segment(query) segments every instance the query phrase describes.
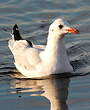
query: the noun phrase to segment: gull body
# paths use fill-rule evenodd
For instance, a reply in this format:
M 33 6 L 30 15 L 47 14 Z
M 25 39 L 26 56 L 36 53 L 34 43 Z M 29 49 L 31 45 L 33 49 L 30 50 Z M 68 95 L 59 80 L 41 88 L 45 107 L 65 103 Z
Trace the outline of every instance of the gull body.
M 73 69 L 69 61 L 66 51 L 63 41 L 63 36 L 64 38 L 65 34 L 70 33 L 77 34 L 78 32 L 78 30 L 74 28 L 71 28 L 67 22 L 62 19 L 57 19 L 50 25 L 49 29 L 47 41 L 47 45 L 43 48 L 40 46 L 35 45 L 30 41 L 24 40 L 21 36 L 19 32 L 18 26 L 14 24 L 12 37 L 9 41 L 9 47 L 14 57 L 15 61 L 15 63 L 14 63 L 16 67 L 19 71 L 20 72 L 25 76 L 29 78 L 42 77 L 53 74 L 59 74 L 67 72 L 72 72 L 73 70 Z

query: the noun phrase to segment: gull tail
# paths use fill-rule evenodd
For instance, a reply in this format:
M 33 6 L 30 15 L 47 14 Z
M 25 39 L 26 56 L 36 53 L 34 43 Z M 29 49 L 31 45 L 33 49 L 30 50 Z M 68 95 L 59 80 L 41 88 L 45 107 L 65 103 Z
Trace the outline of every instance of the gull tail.
M 18 26 L 16 23 L 13 27 L 12 31 L 13 31 L 11 34 L 12 38 L 8 41 L 8 45 L 12 53 L 14 54 L 14 43 L 19 40 L 22 40 L 22 38 L 19 31 Z
M 18 40 L 22 40 L 22 38 L 20 34 L 19 29 L 17 24 L 15 24 L 13 28 L 13 36 L 15 41 Z
M 11 35 L 12 35 L 12 38 L 8 41 L 8 45 L 12 53 L 15 54 L 15 52 L 19 47 L 20 45 L 24 47 L 29 47 L 27 46 L 33 47 L 33 45 L 31 41 L 27 40 L 25 40 L 21 37 L 18 26 L 16 23 L 13 28 L 13 31 Z M 17 40 L 18 42 L 18 43 L 16 42 Z M 19 41 L 20 41 L 21 42 L 19 42 Z M 15 44 L 17 45 L 14 45 Z M 16 48 L 17 48 L 17 49 L 16 50 Z
M 13 37 L 15 41 L 18 40 L 23 40 L 20 34 L 19 29 L 17 24 L 15 24 L 13 28 Z M 26 40 L 31 48 L 32 46 L 33 48 L 32 42 L 28 40 Z

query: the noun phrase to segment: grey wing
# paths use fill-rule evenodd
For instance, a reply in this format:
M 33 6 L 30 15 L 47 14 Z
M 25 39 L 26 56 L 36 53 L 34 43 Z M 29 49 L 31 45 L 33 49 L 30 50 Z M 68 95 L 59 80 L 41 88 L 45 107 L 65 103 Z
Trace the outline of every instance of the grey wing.
M 14 55 L 15 63 L 19 63 L 17 64 L 28 67 L 35 67 L 41 60 L 40 55 L 39 57 L 40 50 L 33 47 L 32 49 L 30 46 L 29 47 L 26 41 L 24 40 L 22 41 L 18 41 L 14 42 L 14 44 L 11 42 L 9 42 L 9 47 L 13 54 Z

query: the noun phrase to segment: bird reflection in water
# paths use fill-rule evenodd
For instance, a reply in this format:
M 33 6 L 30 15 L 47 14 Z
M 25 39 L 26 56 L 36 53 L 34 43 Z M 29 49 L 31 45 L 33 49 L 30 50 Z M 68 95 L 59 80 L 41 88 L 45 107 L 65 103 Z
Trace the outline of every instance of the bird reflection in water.
M 12 80 L 11 84 L 11 88 L 15 88 L 17 90 L 15 91 L 17 94 L 17 91 L 21 93 L 22 94 L 23 92 L 27 92 L 30 93 L 30 96 L 43 96 L 49 100 L 50 102 L 50 110 L 68 110 L 68 107 L 66 102 L 68 97 L 68 93 L 69 83 L 70 82 L 69 78 L 59 78 L 59 74 L 58 76 L 51 77 L 53 76 L 43 79 L 16 79 Z

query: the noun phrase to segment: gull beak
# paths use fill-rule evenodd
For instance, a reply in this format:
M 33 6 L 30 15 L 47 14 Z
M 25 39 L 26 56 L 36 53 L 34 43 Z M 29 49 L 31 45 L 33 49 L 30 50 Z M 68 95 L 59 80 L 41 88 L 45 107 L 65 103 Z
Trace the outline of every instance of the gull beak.
M 78 29 L 74 28 L 69 28 L 65 30 L 69 33 L 75 34 L 79 34 L 79 33 Z

